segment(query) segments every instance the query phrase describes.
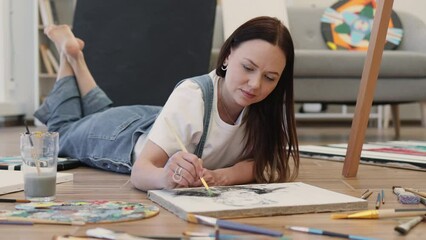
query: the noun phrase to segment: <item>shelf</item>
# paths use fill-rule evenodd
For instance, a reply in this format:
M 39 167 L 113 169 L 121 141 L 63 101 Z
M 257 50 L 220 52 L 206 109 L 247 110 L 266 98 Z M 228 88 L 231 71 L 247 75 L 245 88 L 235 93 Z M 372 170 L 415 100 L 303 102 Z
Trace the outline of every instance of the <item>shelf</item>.
M 40 79 L 54 79 L 58 76 L 56 74 L 40 73 L 39 76 Z

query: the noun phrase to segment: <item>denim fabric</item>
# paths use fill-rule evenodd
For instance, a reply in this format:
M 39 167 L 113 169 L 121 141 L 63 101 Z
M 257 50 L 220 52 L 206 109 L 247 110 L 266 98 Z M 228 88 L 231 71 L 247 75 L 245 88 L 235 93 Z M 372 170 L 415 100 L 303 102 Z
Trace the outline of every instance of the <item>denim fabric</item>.
M 112 102 L 99 87 L 92 89 L 88 94 L 81 98 L 75 78 L 71 76 L 58 80 L 53 89 L 45 101 L 35 113 L 34 116 L 47 126 L 49 131 L 57 131 L 60 135 L 59 139 L 60 150 L 59 155 L 75 158 L 90 166 L 110 171 L 122 173 L 130 173 L 132 165 L 132 154 L 133 148 L 140 135 L 148 132 L 162 108 L 157 106 L 137 105 L 131 106 L 111 107 Z

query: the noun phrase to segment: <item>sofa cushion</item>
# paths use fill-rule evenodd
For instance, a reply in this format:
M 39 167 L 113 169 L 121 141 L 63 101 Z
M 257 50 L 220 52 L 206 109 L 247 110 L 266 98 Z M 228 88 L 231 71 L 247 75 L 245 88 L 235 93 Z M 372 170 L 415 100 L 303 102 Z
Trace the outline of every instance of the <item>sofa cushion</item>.
M 295 49 L 295 66 L 294 73 L 295 77 L 331 77 L 335 78 L 344 77 L 361 77 L 367 52 L 357 51 L 341 51 L 319 50 L 313 50 Z M 384 51 L 379 76 L 385 78 L 426 78 L 426 54 L 424 53 L 405 51 Z

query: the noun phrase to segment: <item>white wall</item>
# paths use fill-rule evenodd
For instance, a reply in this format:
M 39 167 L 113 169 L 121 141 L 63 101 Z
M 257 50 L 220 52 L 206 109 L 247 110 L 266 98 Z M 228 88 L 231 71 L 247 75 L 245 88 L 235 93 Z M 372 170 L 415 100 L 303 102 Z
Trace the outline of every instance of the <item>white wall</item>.
M 13 0 L 0 0 L 0 71 L 0 122 L 4 117 L 9 116 L 22 115 L 24 112 L 23 104 L 20 103 L 20 101 L 15 101 L 16 91 L 16 84 L 13 73 L 13 62 L 14 56 L 12 51 L 14 42 L 13 41 L 13 32 L 10 30 L 13 29 L 12 24 L 11 17 L 13 13 L 11 10 Z
M 6 82 L 9 78 L 10 72 L 10 68 L 9 64 L 10 54 L 8 50 L 10 48 L 9 43 L 10 39 L 6 37 L 10 33 L 9 26 L 9 17 L 8 19 L 9 11 L 9 5 L 8 7 L 9 1 L 7 0 L 0 0 L 0 16 L 5 16 L 0 18 L 0 32 L 5 37 L 0 37 L 0 89 L 5 90 L 0 92 L 0 102 L 5 102 L 6 100 L 7 89 Z
M 39 91 L 35 83 L 37 76 L 36 56 L 38 49 L 37 26 L 37 0 L 0 0 L 3 6 L 8 5 L 8 9 L 3 11 L 0 17 L 2 21 L 6 21 L 10 24 L 12 31 L 9 33 L 0 35 L 1 41 L 9 41 L 8 56 L 5 57 L 6 66 L 10 69 L 9 75 L 0 90 L 5 97 L 4 102 L 0 104 L 0 116 L 11 115 L 26 114 L 30 119 L 33 113 L 35 101 L 35 93 Z M 2 14 L 5 12 L 9 14 Z

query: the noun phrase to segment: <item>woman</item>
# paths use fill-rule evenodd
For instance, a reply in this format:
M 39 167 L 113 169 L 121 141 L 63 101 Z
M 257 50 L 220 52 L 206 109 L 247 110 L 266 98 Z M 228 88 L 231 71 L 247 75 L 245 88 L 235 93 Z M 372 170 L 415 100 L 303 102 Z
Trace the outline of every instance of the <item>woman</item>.
M 185 81 L 175 88 L 163 108 L 148 106 L 138 106 L 110 107 L 111 102 L 104 93 L 96 84 L 85 63 L 82 51 L 84 45 L 83 41 L 75 37 L 67 26 L 55 26 L 47 28 L 45 32 L 56 45 L 61 55 L 61 64 L 57 83 L 49 96 L 34 116 L 49 126 L 49 131 L 60 131 L 60 154 L 77 158 L 89 165 L 118 172 L 131 172 L 131 181 L 136 188 L 143 190 L 183 187 L 201 187 L 201 176 L 210 185 L 231 185 L 255 182 L 263 183 L 293 180 L 297 175 L 299 164 L 298 146 L 294 115 L 293 88 L 293 73 L 294 49 L 292 40 L 288 31 L 278 19 L 267 17 L 258 17 L 243 24 L 229 37 L 222 47 L 216 69 L 207 75 L 213 86 L 213 101 L 210 123 L 201 159 L 192 153 L 200 141 L 203 131 L 204 102 L 202 92 L 198 84 L 192 81 Z M 179 140 L 189 152 L 182 151 Z M 293 172 L 290 164 L 293 160 Z

